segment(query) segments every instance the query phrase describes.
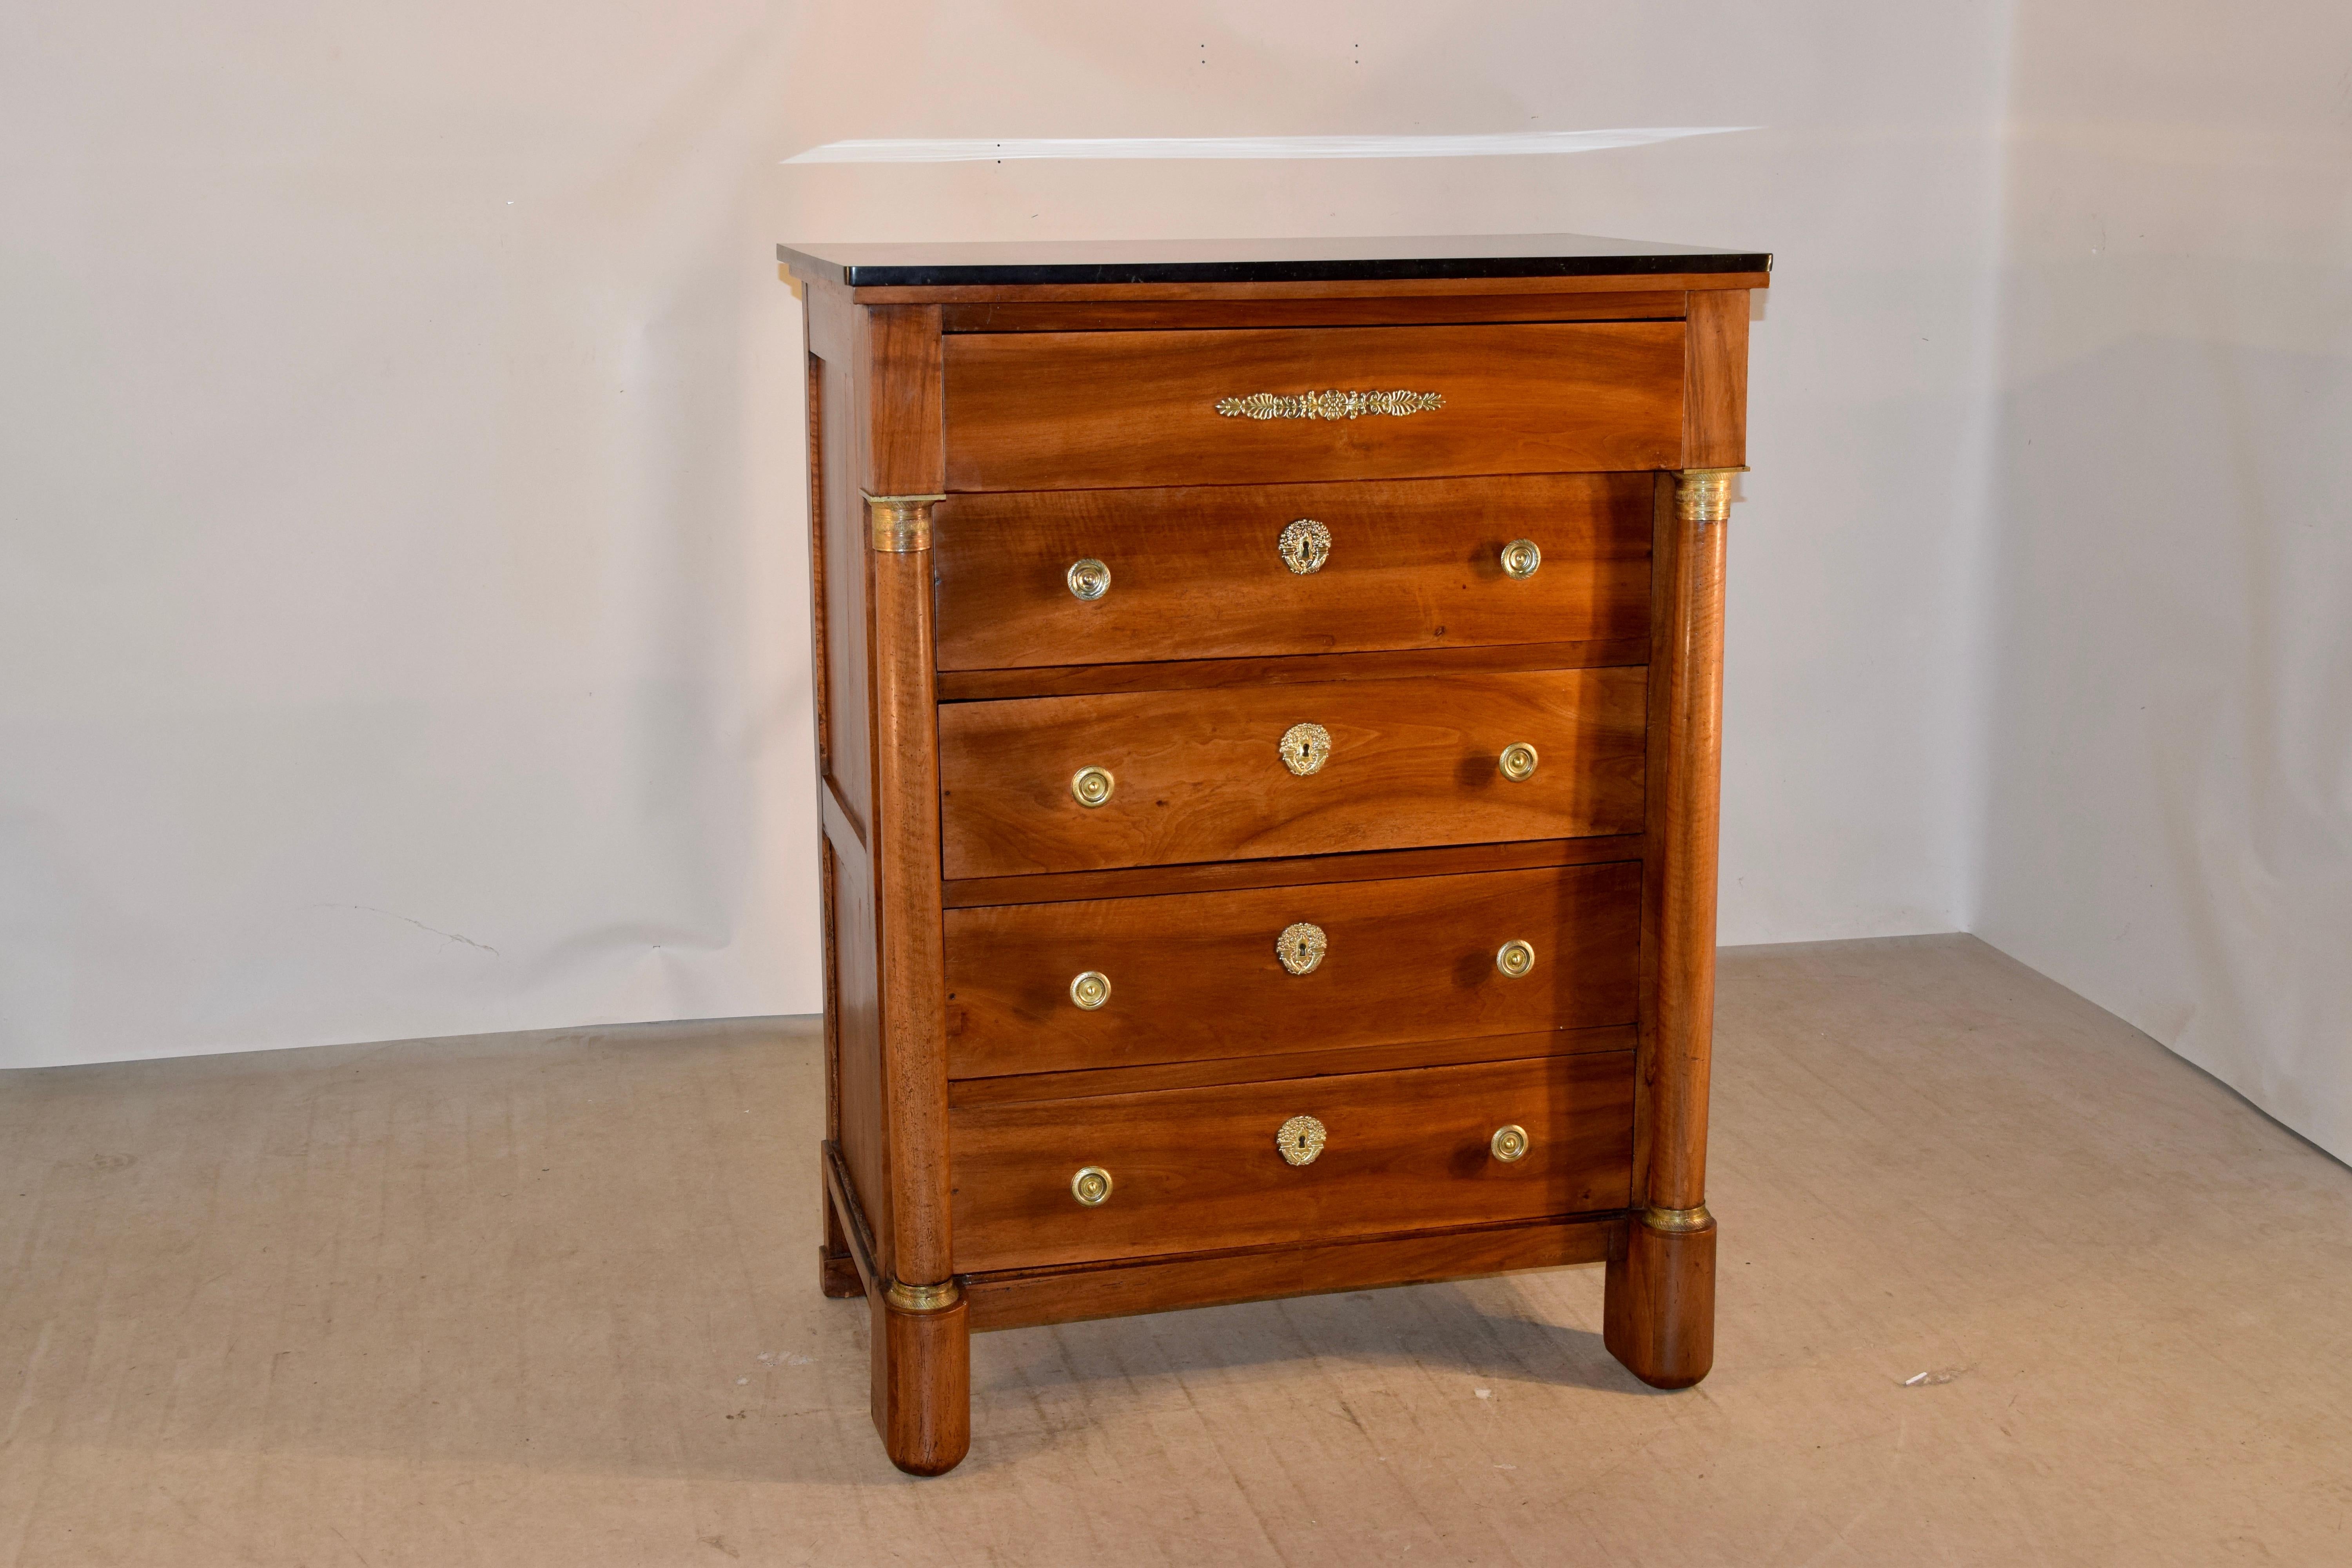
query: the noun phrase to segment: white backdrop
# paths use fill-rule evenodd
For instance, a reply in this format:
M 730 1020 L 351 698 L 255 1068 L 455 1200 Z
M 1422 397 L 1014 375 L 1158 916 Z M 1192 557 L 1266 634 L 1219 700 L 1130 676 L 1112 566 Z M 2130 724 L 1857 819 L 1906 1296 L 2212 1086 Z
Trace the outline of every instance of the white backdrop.
M 1979 931 L 1993 942 L 2137 1025 L 2337 1154 L 2352 1158 L 2352 8 L 2274 3 L 2220 10 L 2190 0 L 2025 0 L 2019 11 L 2003 294 L 1990 745 Z
M 1723 936 L 1737 942 L 1942 930 L 1962 924 L 1975 860 L 1970 628 L 1987 440 L 2005 13 L 1963 3 L 1381 5 L 971 0 L 830 6 L 512 2 L 334 8 L 257 0 L 96 6 L 16 0 L 0 58 L 1 331 L 7 345 L 0 482 L 0 1066 L 815 1007 L 797 315 L 771 262 L 775 239 L 1579 231 L 1773 249 L 1781 269 L 1754 340 L 1752 462 L 1733 543 Z M 822 141 L 877 136 L 1423 133 L 1728 123 L 1760 131 L 1577 157 L 1404 163 L 1040 164 L 782 169 L 779 160 Z

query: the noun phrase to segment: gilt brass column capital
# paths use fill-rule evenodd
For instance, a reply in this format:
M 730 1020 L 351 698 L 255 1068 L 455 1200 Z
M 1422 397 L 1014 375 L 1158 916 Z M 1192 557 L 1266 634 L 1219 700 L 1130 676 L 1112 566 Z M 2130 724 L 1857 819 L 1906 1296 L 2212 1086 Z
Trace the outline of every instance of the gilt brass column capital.
M 877 552 L 898 553 L 929 551 L 931 542 L 931 506 L 946 498 L 942 495 L 900 496 L 876 496 L 865 495 L 872 532 L 873 548 Z
M 1748 471 L 1745 467 L 1683 469 L 1675 474 L 1677 514 L 1681 521 L 1706 525 L 1727 521 L 1732 499 L 1733 476 Z
M 910 1312 L 932 1312 L 953 1307 L 962 1297 L 961 1287 L 956 1279 L 950 1279 L 936 1285 L 911 1285 L 897 1281 L 891 1283 L 885 1293 L 885 1301 L 893 1310 Z

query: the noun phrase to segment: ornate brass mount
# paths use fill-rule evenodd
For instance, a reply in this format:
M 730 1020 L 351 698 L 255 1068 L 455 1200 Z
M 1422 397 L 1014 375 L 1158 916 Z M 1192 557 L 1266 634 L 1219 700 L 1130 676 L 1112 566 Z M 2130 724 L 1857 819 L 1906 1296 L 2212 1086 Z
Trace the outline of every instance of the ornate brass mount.
M 1331 535 L 1327 526 L 1318 520 L 1302 518 L 1288 523 L 1277 537 L 1277 551 L 1289 571 L 1295 574 L 1311 574 L 1320 570 L 1328 559 L 1331 544 Z
M 1071 563 L 1066 574 L 1066 582 L 1070 593 L 1080 601 L 1092 601 L 1101 598 L 1108 591 L 1111 583 L 1111 571 L 1104 562 L 1094 558 L 1085 558 Z
M 1683 470 L 1676 474 L 1677 515 L 1680 521 L 1697 523 L 1702 527 L 1727 521 L 1732 499 L 1733 477 L 1748 470 L 1744 467 Z
M 1285 929 L 1277 939 L 1276 952 L 1283 968 L 1295 977 L 1314 972 L 1322 961 L 1328 949 L 1328 938 L 1322 928 L 1310 922 L 1294 922 Z
M 1535 574 L 1540 565 L 1541 554 L 1539 547 L 1531 540 L 1522 538 L 1513 541 L 1502 547 L 1499 552 L 1499 563 L 1506 574 L 1515 580 L 1525 580 Z
M 946 499 L 944 495 L 901 496 L 875 496 L 866 495 L 873 549 L 891 554 L 929 551 L 931 544 L 931 506 Z
M 1327 1129 L 1318 1119 L 1307 1115 L 1297 1115 L 1285 1121 L 1277 1131 L 1277 1149 L 1286 1162 L 1295 1167 L 1311 1165 L 1323 1151 L 1327 1139 Z
M 1278 752 L 1288 772 L 1297 776 L 1307 776 L 1318 773 L 1328 759 L 1331 750 L 1330 735 L 1322 726 L 1309 722 L 1293 724 L 1278 741 Z
M 1217 413 L 1227 417 L 1244 417 L 1258 420 L 1285 419 L 1352 419 L 1368 416 L 1403 416 L 1444 407 L 1444 395 L 1429 392 L 1331 389 L 1282 395 L 1265 392 L 1220 399 L 1214 405 Z
M 940 1310 L 954 1306 L 962 1297 L 960 1282 L 950 1279 L 941 1283 L 928 1285 L 912 1285 L 894 1280 L 885 1292 L 885 1299 L 889 1306 L 901 1311 L 926 1312 Z

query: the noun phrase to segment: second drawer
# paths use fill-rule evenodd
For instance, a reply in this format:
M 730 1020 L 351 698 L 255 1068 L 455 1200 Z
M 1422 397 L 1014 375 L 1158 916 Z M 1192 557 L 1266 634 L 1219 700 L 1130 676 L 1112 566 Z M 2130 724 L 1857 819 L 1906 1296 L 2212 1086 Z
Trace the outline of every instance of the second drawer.
M 1653 476 L 1637 473 L 1490 477 L 1412 482 L 957 495 L 940 504 L 935 545 L 939 666 L 945 670 L 1646 638 Z
M 963 1079 L 1284 1053 L 1624 1024 L 1635 1020 L 1642 866 L 1636 861 L 1414 879 L 955 910 L 945 914 L 950 1076 Z

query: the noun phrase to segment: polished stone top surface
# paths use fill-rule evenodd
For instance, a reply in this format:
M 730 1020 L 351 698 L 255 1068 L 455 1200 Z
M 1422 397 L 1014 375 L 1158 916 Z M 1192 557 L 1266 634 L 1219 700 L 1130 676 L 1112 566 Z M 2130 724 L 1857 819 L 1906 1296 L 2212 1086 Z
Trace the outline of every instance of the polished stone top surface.
M 1768 271 L 1772 258 L 1766 253 L 1570 235 L 1220 240 L 1110 240 L 908 244 L 780 244 L 777 257 L 797 275 L 855 287 L 925 287 L 1100 284 L 1377 281 Z

